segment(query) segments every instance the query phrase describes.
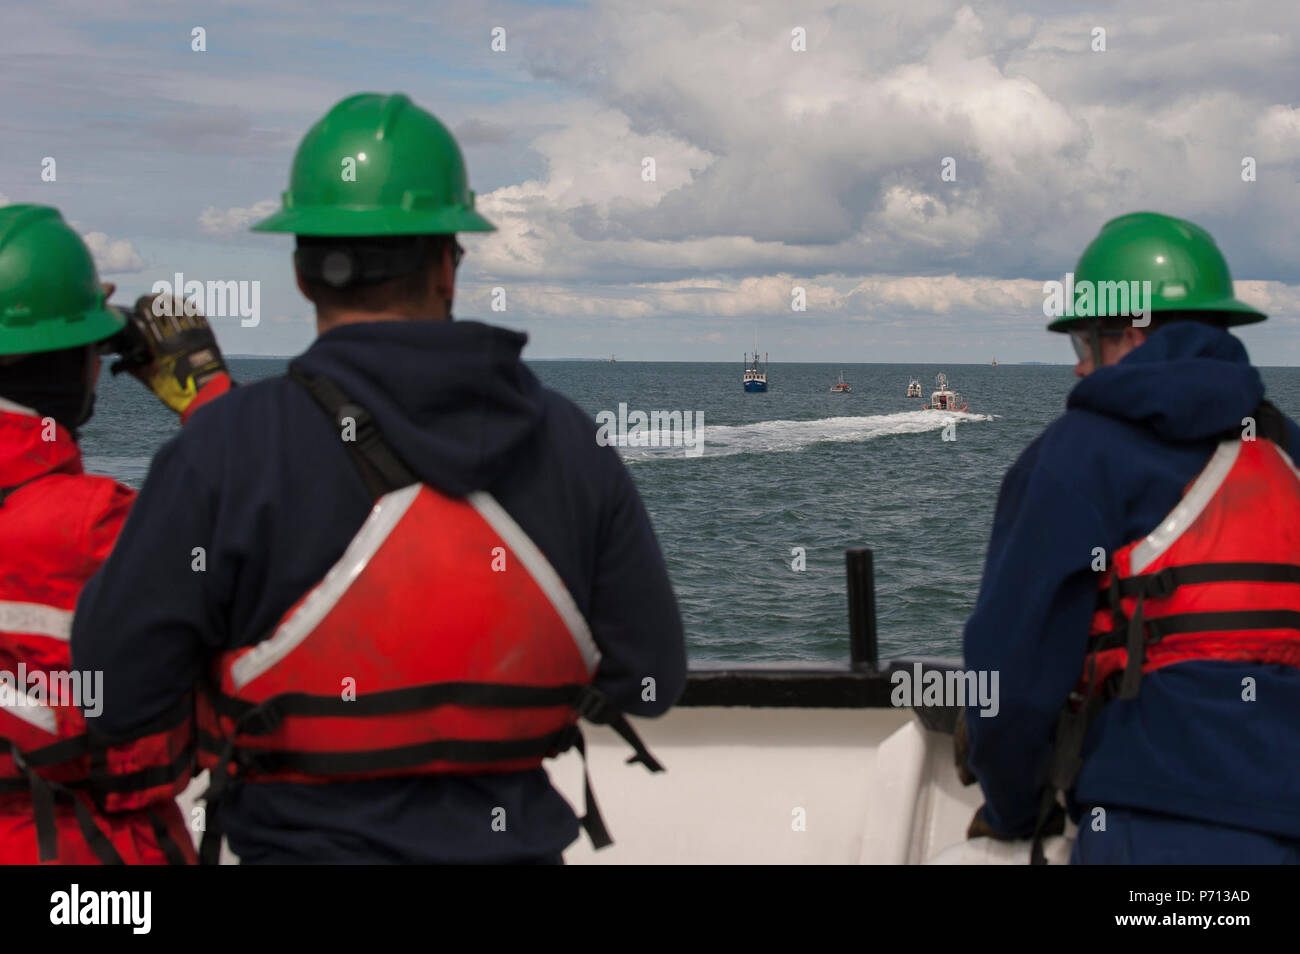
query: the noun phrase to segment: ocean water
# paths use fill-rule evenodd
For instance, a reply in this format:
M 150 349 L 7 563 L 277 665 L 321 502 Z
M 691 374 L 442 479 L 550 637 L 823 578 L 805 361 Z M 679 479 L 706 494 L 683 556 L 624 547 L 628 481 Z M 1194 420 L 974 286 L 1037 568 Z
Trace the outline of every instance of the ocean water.
M 844 549 L 864 545 L 874 549 L 880 655 L 959 655 L 962 625 L 974 605 L 1000 478 L 1021 451 L 1061 411 L 1074 379 L 1069 366 L 834 364 L 771 364 L 768 393 L 743 393 L 740 364 L 541 361 L 531 365 L 544 383 L 566 395 L 595 418 L 603 411 L 686 412 L 703 415 L 705 448 L 697 457 L 680 448 L 625 447 L 622 451 L 653 520 L 682 610 L 692 660 L 718 662 L 793 661 L 839 663 L 848 659 Z M 95 416 L 81 434 L 87 469 L 139 487 L 154 451 L 179 429 L 174 417 L 134 380 L 102 376 Z M 970 404 L 967 413 L 927 412 L 904 394 L 911 376 L 921 379 L 927 399 L 939 370 Z M 1300 418 L 1300 368 L 1265 368 L 1263 373 L 1270 397 L 1287 414 Z M 284 372 L 283 359 L 231 359 L 236 379 L 252 381 Z M 848 394 L 828 393 L 841 370 L 854 390 Z M 805 569 L 794 570 L 795 548 L 802 548 Z M 941 439 L 949 422 L 956 440 Z

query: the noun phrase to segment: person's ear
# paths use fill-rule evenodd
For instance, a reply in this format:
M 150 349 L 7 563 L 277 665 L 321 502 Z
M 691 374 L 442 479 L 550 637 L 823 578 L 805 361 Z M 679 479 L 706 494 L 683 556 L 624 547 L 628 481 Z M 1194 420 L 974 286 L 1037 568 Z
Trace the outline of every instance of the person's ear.
M 1142 345 L 1146 340 L 1151 329 L 1149 328 L 1139 328 L 1129 325 L 1124 328 L 1123 341 L 1126 353 Z

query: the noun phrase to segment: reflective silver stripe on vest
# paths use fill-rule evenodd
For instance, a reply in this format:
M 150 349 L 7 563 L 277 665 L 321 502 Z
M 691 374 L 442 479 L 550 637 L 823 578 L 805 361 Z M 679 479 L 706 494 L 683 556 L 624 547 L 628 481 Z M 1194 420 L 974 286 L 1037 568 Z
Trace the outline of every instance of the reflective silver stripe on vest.
M 44 604 L 0 601 L 0 632 L 41 635 L 63 641 L 69 641 L 71 624 L 73 615 L 71 611 L 58 609 Z
M 476 492 L 469 495 L 468 500 L 518 557 L 565 623 L 590 673 L 594 673 L 601 657 L 586 621 L 560 577 L 546 558 L 525 532 L 491 495 L 484 492 Z
M 1196 520 L 1221 486 L 1238 458 L 1242 442 L 1236 439 L 1221 442 L 1205 467 L 1175 508 L 1132 552 L 1131 574 L 1140 574 L 1172 545 Z
M 19 704 L 11 699 L 18 690 L 13 686 L 12 673 L 7 684 L 0 692 L 0 712 L 13 716 L 51 735 L 57 734 L 57 724 L 54 709 L 43 703 L 31 701 Z
M 291 616 L 266 640 L 258 644 L 232 664 L 231 673 L 235 689 L 242 688 L 287 656 L 321 623 L 365 567 L 412 504 L 423 485 L 414 484 L 385 495 L 379 500 L 343 555 Z M 517 556 L 566 625 L 589 671 L 593 673 L 601 657 L 588 625 L 563 582 L 545 557 L 523 530 L 488 493 L 479 492 L 469 495 L 468 501 Z
M 414 501 L 422 486 L 418 483 L 384 495 L 377 501 L 370 514 L 341 557 L 317 586 L 312 589 L 299 607 L 277 629 L 269 638 L 259 643 L 232 664 L 231 673 L 235 688 L 242 688 L 285 657 L 317 627 L 363 570 Z
M 22 415 L 35 417 L 39 416 L 37 411 L 33 409 L 2 398 L 0 398 L 0 411 Z

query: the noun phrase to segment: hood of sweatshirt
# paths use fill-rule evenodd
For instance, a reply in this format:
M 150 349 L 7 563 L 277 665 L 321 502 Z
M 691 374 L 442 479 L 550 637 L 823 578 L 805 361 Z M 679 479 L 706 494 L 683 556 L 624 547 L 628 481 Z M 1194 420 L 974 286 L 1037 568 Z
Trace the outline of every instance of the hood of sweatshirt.
M 1162 439 L 1181 441 L 1201 440 L 1241 426 L 1242 418 L 1252 413 L 1264 396 L 1264 387 L 1258 371 L 1251 365 L 1243 344 L 1227 331 L 1189 320 L 1162 327 L 1115 365 L 1099 368 L 1078 383 L 1069 395 L 1067 406 L 1095 411 L 1107 416 L 1144 424 Z
M 544 389 L 520 358 L 527 335 L 473 321 L 410 320 L 344 325 L 326 332 L 293 363 L 306 372 L 327 375 L 375 418 L 386 440 L 423 480 L 457 496 L 489 486 L 509 466 L 514 453 L 534 436 L 545 417 Z

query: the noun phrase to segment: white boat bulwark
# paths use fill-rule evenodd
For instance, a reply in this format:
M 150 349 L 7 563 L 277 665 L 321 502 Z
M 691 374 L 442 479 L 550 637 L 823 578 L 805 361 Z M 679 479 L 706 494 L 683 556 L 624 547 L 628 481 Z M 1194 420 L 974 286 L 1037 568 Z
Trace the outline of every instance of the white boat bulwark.
M 1028 864 L 1030 843 L 965 838 L 967 827 L 983 799 L 978 785 L 963 786 L 956 773 L 952 733 L 961 710 L 955 705 L 898 705 L 895 673 L 945 673 L 962 668 L 960 660 L 902 659 L 877 666 L 872 557 L 868 549 L 848 551 L 850 667 L 756 666 L 693 669 L 680 704 L 659 720 L 633 719 L 637 731 L 666 771 L 654 774 L 626 762 L 627 744 L 609 727 L 584 724 L 588 773 L 614 845 L 596 852 L 584 835 L 563 854 L 567 864 Z M 583 763 L 572 750 L 545 764 L 554 784 L 578 811 L 584 806 Z M 1050 863 L 1065 863 L 1072 846 L 1072 828 L 1065 837 L 1048 838 L 1044 847 Z M 197 818 L 193 803 L 207 787 L 205 772 L 178 799 L 187 818 Z M 237 858 L 223 845 L 222 863 L 237 863 Z

